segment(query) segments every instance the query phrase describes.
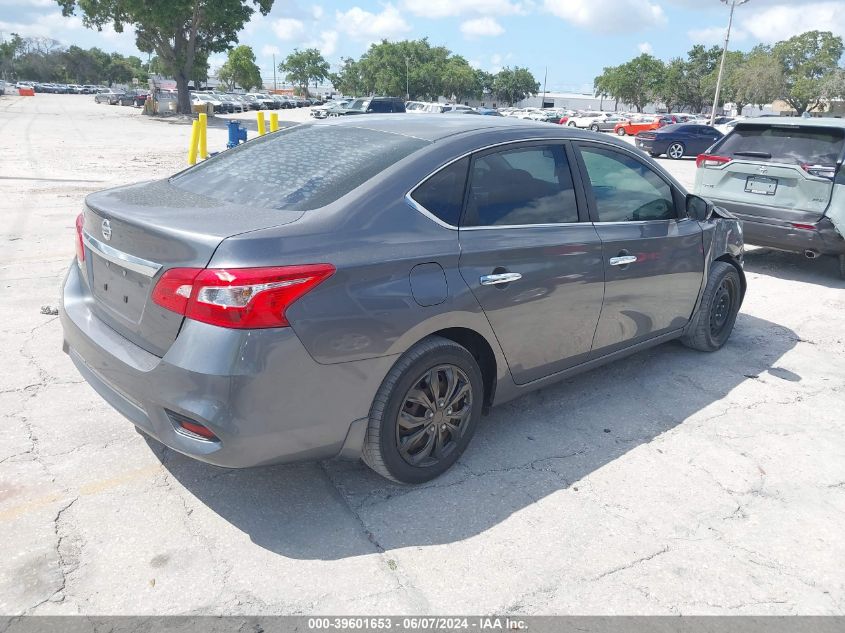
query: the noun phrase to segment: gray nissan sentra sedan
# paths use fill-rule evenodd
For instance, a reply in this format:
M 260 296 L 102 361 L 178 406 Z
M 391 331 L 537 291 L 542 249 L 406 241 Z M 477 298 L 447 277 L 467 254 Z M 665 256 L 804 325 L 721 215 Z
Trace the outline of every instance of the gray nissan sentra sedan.
M 90 194 L 77 221 L 77 256 L 64 281 L 61 316 L 66 350 L 85 380 L 144 433 L 182 453 L 219 466 L 240 467 L 337 456 L 362 459 L 383 476 L 408 484 L 431 480 L 451 466 L 467 446 L 486 407 L 673 338 L 702 351 L 717 351 L 728 339 L 745 292 L 742 230 L 729 213 L 691 194 L 650 159 L 626 143 L 589 132 L 493 117 L 406 116 L 343 117 L 299 126 L 255 139 L 169 178 Z

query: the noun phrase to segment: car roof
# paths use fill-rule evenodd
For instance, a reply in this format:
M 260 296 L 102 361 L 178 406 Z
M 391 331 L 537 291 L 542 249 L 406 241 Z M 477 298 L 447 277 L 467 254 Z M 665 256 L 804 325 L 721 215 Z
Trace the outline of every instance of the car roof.
M 327 121 L 308 123 L 314 125 L 331 125 L 346 126 L 403 135 L 433 142 L 442 139 L 464 133 L 504 130 L 517 130 L 524 129 L 526 138 L 573 138 L 596 139 L 630 149 L 630 144 L 605 135 L 598 136 L 594 133 L 569 127 L 510 117 L 469 117 L 459 116 L 451 117 L 440 114 L 418 114 L 406 115 L 395 113 L 391 114 L 373 114 L 362 116 L 332 118 Z
M 739 120 L 738 125 L 763 125 L 765 126 L 778 125 L 808 126 L 813 127 L 836 127 L 845 128 L 845 119 L 830 117 L 815 117 L 811 118 L 795 117 L 755 117 L 746 119 Z

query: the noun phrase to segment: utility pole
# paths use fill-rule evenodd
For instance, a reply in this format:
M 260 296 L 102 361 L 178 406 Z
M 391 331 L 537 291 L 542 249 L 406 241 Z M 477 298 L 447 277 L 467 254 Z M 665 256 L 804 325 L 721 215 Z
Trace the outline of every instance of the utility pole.
M 541 108 L 545 107 L 546 88 L 547 76 L 547 67 L 546 65 L 544 72 L 543 93 L 542 99 L 541 102 Z
M 275 54 L 274 52 L 272 56 L 273 60 L 273 69 L 274 87 L 274 91 L 277 91 L 276 70 Z
M 406 55 L 405 59 L 406 65 L 406 101 L 410 101 L 409 90 L 409 59 Z
M 730 4 L 730 14 L 729 21 L 725 37 L 725 41 L 721 59 L 713 105 L 709 122 L 711 126 L 714 124 L 719 98 L 729 41 L 735 7 L 749 2 L 749 0 L 719 0 L 725 4 Z

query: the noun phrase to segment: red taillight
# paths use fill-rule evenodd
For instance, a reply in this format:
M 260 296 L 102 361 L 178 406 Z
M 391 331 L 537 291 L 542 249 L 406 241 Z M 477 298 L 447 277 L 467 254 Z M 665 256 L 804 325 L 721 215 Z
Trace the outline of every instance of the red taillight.
M 696 159 L 696 164 L 697 168 L 706 167 L 719 167 L 731 161 L 731 158 L 716 155 L 700 154 Z
M 262 328 L 285 327 L 289 325 L 284 313 L 289 306 L 335 272 L 334 266 L 327 264 L 305 265 L 263 268 L 221 269 L 176 268 L 167 271 L 161 278 L 154 289 L 152 297 L 156 304 L 194 320 L 224 327 L 237 328 Z
M 80 213 L 75 220 L 76 236 L 76 244 L 75 244 L 77 260 L 81 263 L 85 260 L 83 237 L 84 213 Z
M 565 124 L 567 123 L 569 118 L 568 116 L 563 116 L 565 117 L 561 117 L 559 121 L 559 124 Z
M 790 223 L 793 228 L 804 230 L 815 230 L 816 228 L 815 226 L 811 224 L 795 223 Z

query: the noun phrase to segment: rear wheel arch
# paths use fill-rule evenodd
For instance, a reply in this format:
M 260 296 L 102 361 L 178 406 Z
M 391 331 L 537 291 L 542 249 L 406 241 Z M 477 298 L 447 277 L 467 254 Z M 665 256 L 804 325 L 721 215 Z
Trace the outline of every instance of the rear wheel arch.
M 484 411 L 489 410 L 494 400 L 498 375 L 496 357 L 492 347 L 485 337 L 474 330 L 463 327 L 452 327 L 433 332 L 431 336 L 439 336 L 453 341 L 468 350 L 476 360 L 481 371 L 484 384 Z

